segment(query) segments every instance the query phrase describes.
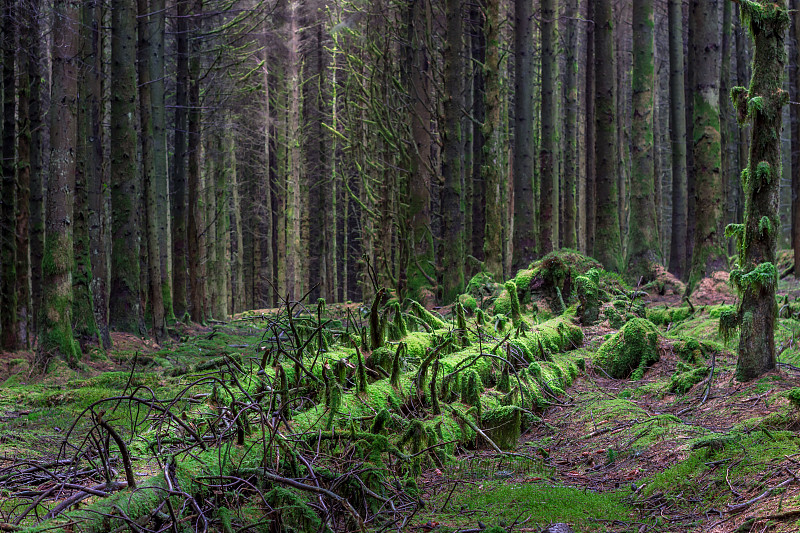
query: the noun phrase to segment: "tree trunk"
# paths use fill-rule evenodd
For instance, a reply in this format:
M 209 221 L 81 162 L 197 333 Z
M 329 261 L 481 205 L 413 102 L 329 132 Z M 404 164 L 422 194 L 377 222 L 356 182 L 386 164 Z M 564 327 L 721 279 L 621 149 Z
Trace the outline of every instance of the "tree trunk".
M 176 37 L 177 58 L 176 63 L 176 97 L 173 168 L 172 177 L 172 242 L 173 308 L 177 319 L 186 321 L 188 312 L 187 287 L 187 211 L 186 200 L 187 178 L 186 174 L 188 114 L 189 59 L 188 34 L 189 0 L 177 0 Z
M 33 338 L 37 333 L 42 297 L 42 267 L 45 221 L 44 216 L 43 157 L 42 74 L 42 62 L 40 50 L 39 0 L 28 0 L 29 12 L 25 25 L 26 39 L 30 39 L 29 46 L 24 49 L 29 51 L 28 76 L 30 80 L 30 106 L 29 110 L 31 135 L 30 164 L 30 271 L 31 311 L 30 315 L 31 331 L 28 337 L 33 345 Z
M 774 332 L 777 313 L 775 295 L 777 283 L 776 255 L 777 239 L 780 232 L 780 221 L 778 211 L 781 168 L 780 134 L 782 122 L 782 110 L 788 101 L 788 94 L 782 90 L 786 57 L 784 45 L 785 31 L 791 24 L 784 0 L 760 0 L 740 3 L 741 20 L 747 24 L 755 45 L 752 77 L 749 90 L 739 86 L 732 91 L 734 102 L 742 122 L 746 119 L 752 121 L 752 135 L 749 162 L 743 177 L 746 206 L 744 224 L 730 227 L 740 240 L 739 251 L 739 267 L 731 273 L 731 278 L 738 290 L 741 299 L 738 311 L 740 326 L 739 355 L 737 362 L 736 376 L 741 382 L 753 379 L 774 368 L 776 363 Z
M 585 251 L 587 255 L 594 256 L 595 240 L 596 192 L 596 135 L 595 126 L 596 122 L 595 91 L 596 72 L 595 67 L 595 35 L 597 31 L 597 26 L 594 18 L 595 12 L 594 2 L 590 1 L 587 6 L 587 17 L 590 22 L 588 26 L 587 38 L 585 92 L 586 119 L 585 124 L 586 182 L 585 189 Z
M 792 208 L 792 245 L 794 256 L 794 267 L 795 277 L 800 277 L 800 106 L 794 105 L 790 106 L 791 114 L 791 168 Z M 791 98 L 793 102 L 800 101 L 800 0 L 792 0 L 791 4 L 792 32 L 792 53 L 790 71 L 794 70 L 790 80 Z
M 77 118 L 77 141 L 75 187 L 73 213 L 73 242 L 74 246 L 73 299 L 72 313 L 73 319 L 73 334 L 83 342 L 96 341 L 102 345 L 94 315 L 94 306 L 92 290 L 92 281 L 89 209 L 89 191 L 92 174 L 96 170 L 95 152 L 92 143 L 92 104 L 90 95 L 96 79 L 101 74 L 95 71 L 96 64 L 93 60 L 92 53 L 94 11 L 92 3 L 86 2 L 81 5 L 81 61 L 79 71 L 78 91 L 80 95 Z
M 539 214 L 539 253 L 543 255 L 548 253 L 558 246 L 559 182 L 558 176 L 557 147 L 559 142 L 557 124 L 559 94 L 557 90 L 558 78 L 558 66 L 556 40 L 558 0 L 542 0 L 541 5 L 542 27 L 542 91 L 541 114 L 541 145 L 539 154 L 541 183 Z
M 0 331 L 2 332 L 0 346 L 8 351 L 15 350 L 19 347 L 17 324 L 17 272 L 16 226 L 17 208 L 17 184 L 15 158 L 16 146 L 16 104 L 15 77 L 16 45 L 16 0 L 2 0 L 2 53 L 3 59 L 2 72 L 3 94 L 2 149 L 2 207 L 0 211 L 0 227 L 4 236 L 0 245 L 0 265 L 2 272 L 0 283 Z
M 287 84 L 289 92 L 288 106 L 287 143 L 288 168 L 286 198 L 286 257 L 286 284 L 285 291 L 290 301 L 294 301 L 302 296 L 304 289 L 302 274 L 303 269 L 300 262 L 302 245 L 301 238 L 301 172 L 302 168 L 300 132 L 301 112 L 302 103 L 301 98 L 300 76 L 301 68 L 299 16 L 300 5 L 298 0 L 291 0 L 288 7 L 289 13 L 289 21 L 287 70 Z
M 21 21 L 19 25 L 19 48 L 17 58 L 18 77 L 17 92 L 18 101 L 17 116 L 18 137 L 17 142 L 17 201 L 16 226 L 16 278 L 15 287 L 17 298 L 17 331 L 16 336 L 19 348 L 28 349 L 32 343 L 31 273 L 30 254 L 30 210 L 32 159 L 32 138 L 30 108 L 31 90 L 31 79 L 30 75 L 31 63 L 36 61 L 31 52 L 34 41 L 38 40 L 35 30 L 36 26 L 34 22 L 35 14 L 31 1 L 22 1 L 17 15 Z
M 78 82 L 78 61 L 80 26 L 80 2 L 74 1 L 55 0 L 54 7 L 53 39 L 52 48 L 52 91 L 50 115 L 50 166 L 45 223 L 46 227 L 42 266 L 43 281 L 42 292 L 42 311 L 39 315 L 39 343 L 35 364 L 42 370 L 46 370 L 49 359 L 54 356 L 64 356 L 70 365 L 76 365 L 81 352 L 73 337 L 71 316 L 72 306 L 72 271 L 73 265 L 72 220 L 77 128 Z
M 191 28 L 194 37 L 191 41 L 191 47 L 189 60 L 188 129 L 188 165 L 187 169 L 188 201 L 187 234 L 187 259 L 189 268 L 190 312 L 192 321 L 199 323 L 206 323 L 206 268 L 205 263 L 206 241 L 204 207 L 201 196 L 203 190 L 201 168 L 202 151 L 200 95 L 200 46 L 197 36 L 201 27 L 196 17 Z M 203 9 L 202 0 L 197 0 L 192 15 L 200 17 Z
M 166 335 L 161 269 L 161 263 L 157 184 L 161 177 L 156 175 L 155 160 L 156 153 L 153 115 L 151 67 L 150 62 L 152 57 L 150 24 L 149 19 L 150 8 L 148 0 L 138 0 L 138 80 L 141 134 L 141 160 L 143 176 L 145 210 L 144 214 L 147 245 L 148 298 L 153 321 L 153 335 L 157 343 L 162 341 Z
M 446 7 L 447 24 L 444 55 L 445 81 L 444 120 L 444 141 L 442 167 L 444 181 L 442 199 L 443 224 L 442 235 L 445 244 L 440 247 L 442 274 L 443 302 L 453 302 L 464 287 L 465 252 L 463 181 L 461 119 L 464 70 L 461 55 L 463 29 L 462 25 L 461 0 L 448 0 Z
M 646 282 L 652 278 L 655 264 L 660 263 L 660 251 L 655 196 L 653 116 L 655 85 L 654 54 L 654 21 L 653 0 L 634 0 L 632 8 L 633 32 L 633 65 L 632 84 L 633 96 L 632 149 L 632 171 L 630 188 L 631 196 L 631 218 L 628 248 L 628 277 L 634 281 L 643 275 Z
M 155 181 L 156 205 L 160 283 L 166 324 L 172 324 L 176 321 L 173 304 L 171 239 L 171 224 L 169 194 L 169 176 L 167 170 L 167 120 L 165 94 L 165 35 L 166 5 L 165 0 L 150 0 L 150 20 L 147 28 L 150 52 L 149 57 L 150 90 L 153 128 L 153 170 Z
M 486 59 L 484 68 L 485 86 L 485 118 L 483 122 L 483 135 L 484 139 L 482 173 L 485 184 L 485 206 L 484 263 L 487 271 L 499 281 L 504 278 L 503 265 L 503 241 L 506 205 L 504 203 L 506 185 L 503 172 L 501 107 L 500 54 L 500 0 L 485 0 L 485 13 Z
M 617 176 L 618 170 L 617 132 L 615 106 L 615 78 L 612 9 L 611 0 L 599 0 L 594 2 L 595 14 L 595 29 L 594 33 L 595 45 L 595 131 L 596 135 L 595 150 L 596 199 L 594 252 L 597 258 L 607 270 L 619 271 L 621 266 L 621 243 L 620 232 Z
M 564 136 L 564 165 L 563 169 L 564 183 L 563 199 L 564 203 L 564 216 L 562 224 L 563 237 L 563 246 L 567 248 L 578 249 L 578 221 L 576 188 L 579 172 L 578 135 L 579 128 L 578 117 L 578 56 L 579 50 L 577 25 L 579 17 L 579 0 L 568 0 L 565 13 L 567 28 L 567 52 L 565 74 L 565 97 Z
M 136 79 L 136 4 L 131 0 L 113 0 L 111 5 L 112 25 L 111 96 L 111 192 L 112 214 L 112 249 L 110 315 L 110 323 L 116 330 L 139 334 L 145 333 L 140 302 L 140 194 L 137 162 L 136 105 L 137 86 Z
M 533 2 L 518 0 L 514 2 L 515 25 L 514 30 L 515 73 L 514 124 L 514 201 L 513 264 L 515 268 L 526 268 L 535 257 L 536 251 L 536 240 L 534 221 L 536 216 L 535 205 L 534 158 L 535 118 L 533 105 L 534 73 Z
M 472 230 L 471 253 L 479 261 L 484 261 L 484 246 L 486 223 L 486 187 L 483 170 L 484 154 L 483 156 L 484 139 L 482 125 L 485 120 L 485 79 L 483 66 L 486 60 L 486 37 L 484 20 L 478 2 L 470 3 L 469 16 L 471 24 L 471 48 L 470 52 L 472 71 L 472 89 L 473 103 L 472 112 L 474 119 L 470 126 L 472 131 L 472 194 L 473 198 L 472 207 Z
M 686 124 L 685 103 L 682 0 L 669 0 L 670 107 L 670 117 L 672 152 L 672 217 L 669 271 L 682 280 L 686 274 L 687 264 L 687 197 Z
M 691 15 L 695 20 L 695 31 L 691 37 L 691 45 L 694 50 L 693 56 L 696 63 L 693 67 L 693 173 L 695 184 L 696 213 L 692 265 L 687 289 L 691 290 L 700 279 L 726 266 L 727 258 L 722 243 L 723 197 L 721 173 L 721 147 L 719 101 L 720 60 L 719 31 L 719 12 L 717 3 L 693 0 Z

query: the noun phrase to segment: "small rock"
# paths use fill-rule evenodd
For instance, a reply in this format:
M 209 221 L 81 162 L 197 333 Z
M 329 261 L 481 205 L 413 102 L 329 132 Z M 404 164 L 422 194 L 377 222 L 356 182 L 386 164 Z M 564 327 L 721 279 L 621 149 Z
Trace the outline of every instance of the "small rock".
M 546 528 L 540 533 L 574 533 L 573 529 L 569 525 L 565 523 L 553 523 Z

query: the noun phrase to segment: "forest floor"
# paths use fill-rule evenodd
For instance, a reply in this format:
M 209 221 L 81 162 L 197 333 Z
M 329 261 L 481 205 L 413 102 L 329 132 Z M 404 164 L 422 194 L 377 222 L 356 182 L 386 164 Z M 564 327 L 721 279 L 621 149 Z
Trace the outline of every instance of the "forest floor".
M 798 531 L 800 525 L 800 412 L 786 396 L 800 383 L 800 320 L 781 317 L 776 335 L 781 364 L 777 370 L 747 384 L 734 381 L 736 338 L 720 338 L 716 308 L 735 302 L 724 273 L 703 281 L 690 299 L 689 311 L 659 322 L 658 359 L 639 380 L 612 379 L 595 360 L 600 346 L 618 331 L 607 320 L 583 329 L 583 342 L 560 355 L 559 366 L 585 360 L 585 369 L 526 424 L 514 450 L 498 453 L 479 438 L 450 448 L 449 459 L 425 461 L 417 475 L 418 493 L 398 511 L 406 517 L 390 523 L 366 522 L 369 531 L 478 531 L 496 526 L 506 531 L 539 531 L 550 523 L 567 523 L 576 531 L 694 531 L 701 532 Z M 109 353 L 89 349 L 78 369 L 54 360 L 45 376 L 30 373 L 31 353 L 0 353 L 0 529 L 12 531 L 35 524 L 54 505 L 78 491 L 74 484 L 48 493 L 48 480 L 36 478 L 20 465 L 50 465 L 85 452 L 99 422 L 87 415 L 106 399 L 136 393 L 160 399 L 186 397 L 185 412 L 217 394 L 216 388 L 197 388 L 213 362 L 258 355 L 265 342 L 265 328 L 254 317 L 275 315 L 276 309 L 252 312 L 226 324 L 173 329 L 173 340 L 160 346 L 130 335 L 114 334 L 115 349 Z M 152 480 L 164 467 L 150 452 L 154 440 L 135 439 L 135 431 L 127 438 L 136 480 Z M 687 310 L 678 282 L 672 278 L 644 298 L 649 318 L 658 324 L 655 311 Z M 703 342 L 702 360 L 713 372 L 674 390 L 685 367 L 684 343 L 689 338 Z M 792 277 L 779 282 L 782 313 L 791 316 L 800 283 Z M 330 316 L 344 316 L 356 306 L 327 306 Z M 281 531 L 301 531 L 305 528 L 285 518 Z M 137 420 L 152 415 L 152 407 L 146 414 L 127 410 L 124 416 Z M 101 482 L 96 471 L 86 475 L 83 484 Z M 209 531 L 226 531 L 224 518 L 217 527 L 212 519 Z M 301 420 L 285 423 L 288 428 L 303 426 Z M 32 505 L 33 511 L 20 518 L 22 509 Z M 548 303 L 536 302 L 542 313 Z M 85 504 L 99 499 L 89 494 Z M 120 462 L 108 461 L 121 471 Z

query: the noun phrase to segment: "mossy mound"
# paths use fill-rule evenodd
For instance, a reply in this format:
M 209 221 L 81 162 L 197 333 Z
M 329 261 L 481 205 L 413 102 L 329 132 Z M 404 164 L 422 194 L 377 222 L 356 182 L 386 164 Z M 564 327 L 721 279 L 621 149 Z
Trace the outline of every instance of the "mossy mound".
M 694 367 L 679 360 L 675 373 L 672 377 L 670 383 L 670 392 L 681 394 L 685 394 L 694 386 L 704 380 L 711 370 L 707 366 Z
M 497 294 L 501 290 L 501 285 L 494 280 L 491 275 L 485 272 L 480 272 L 471 278 L 467 285 L 465 293 L 479 299 L 484 298 L 491 297 Z
M 688 307 L 665 307 L 663 308 L 652 308 L 647 310 L 646 314 L 646 318 L 658 326 L 666 326 L 673 323 L 681 322 L 688 318 L 692 313 L 692 310 Z
M 634 318 L 625 324 L 619 332 L 614 335 L 601 346 L 596 355 L 595 362 L 613 378 L 622 379 L 630 377 L 635 380 L 642 378 L 647 367 L 659 360 L 659 334 L 655 325 L 647 320 L 640 318 Z
M 634 318 L 644 318 L 646 313 L 644 307 L 637 301 L 632 302 L 630 301 L 618 299 L 603 308 L 603 315 L 608 321 L 610 326 L 615 329 L 619 329 L 625 324 Z
M 481 418 L 481 424 L 488 435 L 502 450 L 512 450 L 516 448 L 521 431 L 521 409 L 515 406 L 501 406 L 484 412 Z
M 464 308 L 464 309 L 471 314 L 474 314 L 478 307 L 477 301 L 475 297 L 470 294 L 466 293 L 459 296 L 458 301 Z

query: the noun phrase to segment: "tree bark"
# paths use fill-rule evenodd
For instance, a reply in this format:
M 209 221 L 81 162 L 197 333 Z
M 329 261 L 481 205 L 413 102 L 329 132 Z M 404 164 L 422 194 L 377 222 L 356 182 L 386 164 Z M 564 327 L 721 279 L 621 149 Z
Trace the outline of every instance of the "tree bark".
M 794 105 L 790 106 L 791 114 L 791 149 L 792 229 L 792 246 L 794 257 L 794 271 L 796 277 L 800 277 L 800 106 Z M 800 0 L 791 0 L 792 36 L 792 55 L 790 69 L 793 73 L 790 80 L 791 98 L 793 102 L 800 101 Z

